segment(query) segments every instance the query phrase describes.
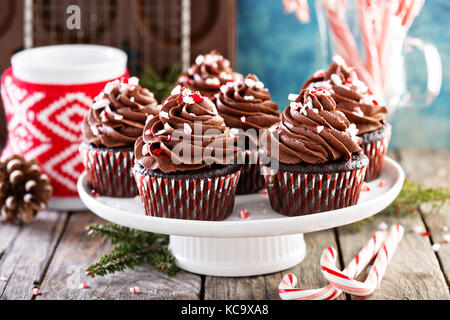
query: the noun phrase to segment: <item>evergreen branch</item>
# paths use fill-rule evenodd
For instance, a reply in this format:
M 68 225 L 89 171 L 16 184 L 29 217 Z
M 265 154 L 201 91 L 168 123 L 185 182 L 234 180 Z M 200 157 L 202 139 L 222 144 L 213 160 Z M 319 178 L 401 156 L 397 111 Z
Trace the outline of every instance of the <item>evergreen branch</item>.
M 89 235 L 94 236 L 100 236 L 103 241 L 109 240 L 113 244 L 117 244 L 110 253 L 106 254 L 100 258 L 98 262 L 91 265 L 85 269 L 87 275 L 93 277 L 96 275 L 103 276 L 109 273 L 121 272 L 128 268 L 132 269 L 136 266 L 142 265 L 148 263 L 154 266 L 157 270 L 165 273 L 169 275 L 174 275 L 179 271 L 174 262 L 175 260 L 168 248 L 168 236 L 164 235 L 146 232 L 112 224 L 104 225 L 92 224 L 85 228 Z
M 160 102 L 169 95 L 177 80 L 182 70 L 180 64 L 173 64 L 166 73 L 165 77 L 162 77 L 156 73 L 156 72 L 153 68 L 149 66 L 145 66 L 143 72 L 140 77 L 140 81 L 141 85 L 149 90 L 154 93 L 156 99 Z
M 388 207 L 383 210 L 380 214 L 386 214 L 402 216 L 416 211 L 422 204 L 431 203 L 433 209 L 429 212 L 434 212 L 443 206 L 450 198 L 450 187 L 426 187 L 421 184 L 412 181 L 406 178 L 402 189 L 397 197 Z M 367 221 L 374 217 L 371 217 L 354 223 L 353 226 L 358 229 Z

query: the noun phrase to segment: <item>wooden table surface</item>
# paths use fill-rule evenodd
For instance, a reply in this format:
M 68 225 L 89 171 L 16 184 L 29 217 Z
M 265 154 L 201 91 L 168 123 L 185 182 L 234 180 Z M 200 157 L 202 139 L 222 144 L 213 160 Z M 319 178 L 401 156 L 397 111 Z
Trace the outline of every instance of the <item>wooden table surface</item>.
M 450 205 L 446 205 L 437 212 L 431 214 L 429 205 L 423 205 L 418 211 L 403 217 L 392 217 L 385 215 L 377 215 L 357 230 L 351 225 L 319 232 L 304 234 L 307 245 L 307 256 L 303 262 L 288 270 L 263 276 L 229 278 L 202 276 L 182 271 L 172 278 L 162 274 L 147 265 L 113 275 L 91 278 L 84 276 L 84 268 L 94 262 L 111 248 L 109 244 L 102 244 L 99 238 L 90 238 L 83 229 L 91 222 L 105 222 L 90 212 L 41 212 L 33 223 L 24 226 L 0 224 L 0 299 L 206 299 L 279 299 L 277 288 L 280 280 L 285 273 L 292 272 L 299 278 L 299 286 L 303 288 L 314 288 L 327 285 L 318 267 L 320 256 L 325 247 L 332 245 L 340 252 L 340 265 L 346 265 L 360 249 L 381 223 L 399 223 L 405 226 L 405 235 L 389 266 L 379 289 L 369 299 L 449 299 L 450 244 L 443 244 L 436 253 L 432 248 L 433 243 L 441 243 L 444 232 L 442 226 L 450 226 Z M 410 178 L 431 186 L 450 185 L 449 152 L 443 152 L 408 149 L 389 154 L 400 162 Z M 414 233 L 412 227 L 419 224 L 431 233 L 429 237 Z M 128 289 L 134 286 L 139 286 L 143 293 L 132 295 Z M 31 290 L 39 286 L 41 294 L 34 297 Z M 81 290 L 77 287 L 83 282 L 88 284 L 90 288 Z M 341 295 L 339 299 L 355 299 L 347 295 Z

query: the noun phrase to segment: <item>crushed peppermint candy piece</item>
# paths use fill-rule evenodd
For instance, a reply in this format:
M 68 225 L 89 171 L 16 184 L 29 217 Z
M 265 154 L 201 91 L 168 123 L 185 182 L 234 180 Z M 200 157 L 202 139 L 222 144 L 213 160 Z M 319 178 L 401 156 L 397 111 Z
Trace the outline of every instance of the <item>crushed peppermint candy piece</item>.
M 449 231 L 448 230 L 448 226 L 444 225 L 445 226 L 442 226 L 441 230 L 445 232 Z
M 146 135 L 151 135 L 152 134 L 152 130 L 150 129 L 147 130 L 143 133 Z
M 314 72 L 313 77 L 316 78 L 323 78 L 325 76 L 326 72 L 326 70 L 322 69 L 320 70 L 316 70 L 318 71 Z
M 142 155 L 144 156 L 150 153 L 149 150 L 150 148 L 148 144 L 144 144 L 142 148 Z
M 80 283 L 79 288 L 80 289 L 85 289 L 89 288 L 89 285 L 86 283 Z
M 219 76 L 220 77 L 223 79 L 228 80 L 232 80 L 232 75 L 225 72 L 221 72 Z
M 338 77 L 340 76 L 336 74 L 332 74 L 330 78 L 331 78 L 332 82 L 336 84 L 337 85 L 342 85 L 342 81 L 340 77 Z
M 131 97 L 130 100 L 131 102 L 135 102 L 135 98 L 133 97 Z
M 444 243 L 449 243 L 450 241 L 450 234 L 445 234 L 444 233 L 443 238 Z
M 129 85 L 133 85 L 135 86 L 139 85 L 139 79 L 136 77 L 131 77 L 128 79 L 128 83 Z
M 8 280 L 6 277 L 2 276 L 0 276 L 0 282 L 7 282 Z
M 375 100 L 372 100 L 372 104 L 376 106 L 378 106 L 378 104 L 377 100 L 373 99 Z
M 108 119 L 106 110 L 102 110 L 100 114 L 101 121 L 104 122 L 108 122 Z
M 364 113 L 363 112 L 359 106 L 355 107 L 354 106 L 352 113 L 353 114 L 360 117 L 364 117 Z
M 433 252 L 434 251 L 436 252 L 439 251 L 441 245 L 438 243 L 436 243 L 432 245 Z
M 107 107 L 110 103 L 111 102 L 107 99 L 101 99 L 92 104 L 92 109 L 96 110 L 101 109 Z
M 122 120 L 124 117 L 123 116 L 118 114 L 114 114 L 114 119 L 117 120 Z
M 114 88 L 115 87 L 120 84 L 119 80 L 113 80 L 115 81 L 108 82 L 105 87 L 103 91 L 106 94 L 110 94 Z
M 195 60 L 195 63 L 198 65 L 202 64 L 205 60 L 205 57 L 202 55 L 198 55 Z
M 253 100 L 256 98 L 253 96 L 245 96 L 243 97 L 245 101 L 246 99 L 248 101 L 249 100 Z
M 424 237 L 426 236 L 430 236 L 430 232 L 425 232 L 427 231 L 423 232 L 422 231 L 421 236 L 425 236 Z
M 132 294 L 136 294 L 141 293 L 141 289 L 138 287 L 137 286 L 129 288 L 129 290 Z
M 387 185 L 385 181 L 385 179 L 384 181 L 383 179 L 379 181 L 378 186 L 382 188 L 382 187 L 386 187 Z
M 167 135 L 166 140 L 168 142 L 172 141 L 171 140 L 171 135 Z
M 256 84 L 256 83 L 253 79 L 247 78 L 244 79 L 244 83 L 247 87 L 251 88 L 255 86 Z
M 297 111 L 304 106 L 303 105 L 303 104 L 299 102 L 291 102 L 290 105 L 291 108 Z
M 199 92 L 195 92 L 197 93 L 194 93 L 192 97 L 194 102 L 198 103 L 199 102 L 203 102 L 204 100 L 204 99 Z
M 239 119 L 243 122 L 247 121 L 246 120 L 246 117 L 244 116 L 243 116 Z
M 129 86 L 128 84 L 122 83 L 121 82 L 119 91 L 122 92 L 126 91 L 129 87 L 131 89 L 129 90 L 134 90 L 133 86 Z
M 263 189 L 258 192 L 259 193 L 264 195 L 268 194 L 268 193 L 267 189 Z
M 40 289 L 36 287 L 35 286 L 32 290 L 32 294 L 35 295 L 39 295 L 40 293 Z
M 215 86 L 219 87 L 220 85 L 220 81 L 219 79 L 214 77 L 215 78 L 207 78 L 205 81 L 206 84 Z
M 149 115 L 148 117 L 147 115 L 146 124 L 150 121 L 150 120 L 154 118 L 154 115 Z
M 370 187 L 365 183 L 363 183 L 362 187 L 362 191 L 366 192 L 370 191 Z
M 314 128 L 317 133 L 320 134 L 320 133 L 324 128 L 324 126 L 315 126 Z
M 96 126 L 92 126 L 91 129 L 92 133 L 96 136 L 100 135 L 99 134 L 98 128 Z
M 228 83 L 224 85 L 223 84 L 220 88 L 220 91 L 224 94 L 226 94 L 230 87 L 228 84 Z
M 170 117 L 168 113 L 164 111 L 162 111 L 161 110 L 160 115 L 161 118 L 170 119 Z
M 181 90 L 181 86 L 179 85 L 178 85 L 172 89 L 171 94 L 172 95 L 176 95 L 180 94 Z
M 241 210 L 239 214 L 239 217 L 242 219 L 248 219 L 249 217 L 249 211 L 244 208 L 244 209 Z
M 333 62 L 334 62 L 341 66 L 346 66 L 345 60 L 340 56 L 338 55 L 336 55 L 332 57 Z
M 91 190 L 91 195 L 96 198 L 99 197 L 99 193 L 94 189 Z
M 159 155 L 163 152 L 163 148 L 160 147 L 160 148 L 153 149 L 152 152 L 153 155 Z
M 346 132 L 350 134 L 352 136 L 356 136 L 358 132 L 359 131 L 354 123 L 351 123 L 347 129 L 346 128 Z M 341 111 L 336 111 L 339 112 Z
M 263 89 L 264 87 L 264 83 L 260 81 L 258 81 L 255 83 L 255 87 L 259 89 Z
M 384 222 L 382 222 L 378 225 L 378 229 L 384 231 L 386 231 L 388 229 L 388 225 Z
M 413 229 L 414 232 L 418 234 L 420 234 L 424 232 L 425 230 L 423 226 L 419 224 L 415 224 L 412 229 Z
M 311 97 L 309 95 L 306 100 L 307 100 L 306 103 L 306 107 L 310 108 L 311 110 L 313 107 L 313 102 Z
M 183 96 L 182 98 L 182 102 L 188 104 L 194 104 L 194 101 L 192 97 L 188 96 Z
M 292 102 L 295 102 L 297 99 L 299 95 L 298 94 L 294 94 L 290 93 L 288 96 L 288 100 Z

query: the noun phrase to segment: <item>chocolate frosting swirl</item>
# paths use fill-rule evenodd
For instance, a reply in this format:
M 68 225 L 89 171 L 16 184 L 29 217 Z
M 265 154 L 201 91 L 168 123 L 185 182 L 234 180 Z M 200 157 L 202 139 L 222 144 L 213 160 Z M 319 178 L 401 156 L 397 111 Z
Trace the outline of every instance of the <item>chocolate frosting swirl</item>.
M 278 105 L 272 101 L 269 92 L 254 74 L 249 74 L 243 79 L 228 83 L 220 88 L 220 92 L 216 96 L 216 103 L 219 115 L 223 117 L 227 126 L 231 128 L 244 129 L 242 130 L 253 129 L 267 129 L 279 121 Z
M 94 102 L 83 122 L 82 129 L 84 140 L 97 147 L 105 147 L 109 148 L 129 146 L 134 144 L 136 140 L 142 133 L 146 120 L 149 115 L 157 115 L 159 112 L 159 108 L 153 94 L 149 90 L 138 85 L 138 79 L 134 77 L 129 79 L 128 84 L 118 82 L 118 80 L 108 83 L 105 88 L 94 100 Z
M 382 127 L 385 122 L 385 115 L 388 111 L 385 106 L 379 106 L 377 100 L 371 96 L 365 83 L 359 80 L 355 71 L 351 68 L 346 66 L 342 58 L 337 56 L 329 66 L 327 70 L 319 70 L 303 84 L 302 89 L 309 88 L 324 88 L 330 90 L 337 105 L 337 109 L 345 114 L 349 121 L 355 124 L 358 130 L 358 136 L 367 132 L 374 131 Z
M 269 157 L 277 158 L 281 163 L 290 164 L 299 164 L 304 162 L 312 164 L 320 164 L 330 161 L 343 159 L 350 160 L 352 153 L 361 151 L 359 145 L 362 140 L 351 133 L 353 127 L 342 113 L 336 111 L 336 104 L 329 91 L 324 89 L 312 90 L 304 89 L 298 95 L 290 95 L 291 103 L 282 113 L 280 123 L 276 128 L 272 128 L 265 132 L 261 139 L 261 143 L 265 148 Z M 270 154 L 278 147 L 278 154 Z
M 229 128 L 225 126 L 223 118 L 218 115 L 215 105 L 205 97 L 201 96 L 199 92 L 193 92 L 189 89 L 177 85 L 163 103 L 159 116 L 155 116 L 147 122 L 142 136 L 137 139 L 135 146 L 136 161 L 148 170 L 159 170 L 165 173 L 194 170 L 209 168 L 214 164 L 225 165 L 233 162 L 237 155 L 238 150 L 235 146 L 237 138 L 230 135 Z
M 182 73 L 178 79 L 177 83 L 193 91 L 200 91 L 201 94 L 207 97 L 214 102 L 216 94 L 221 86 L 230 81 L 242 78 L 241 74 L 233 72 L 230 66 L 230 61 L 226 59 L 215 50 L 212 50 L 209 54 L 197 56 L 195 63 L 186 72 Z

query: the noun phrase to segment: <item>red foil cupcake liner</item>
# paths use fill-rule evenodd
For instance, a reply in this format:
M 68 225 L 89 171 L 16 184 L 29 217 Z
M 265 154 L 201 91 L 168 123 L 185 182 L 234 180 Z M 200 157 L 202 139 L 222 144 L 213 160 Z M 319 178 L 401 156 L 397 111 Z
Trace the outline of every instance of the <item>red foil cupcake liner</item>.
M 391 130 L 389 126 L 386 134 L 383 138 L 367 143 L 361 145 L 361 148 L 364 154 L 368 157 L 369 161 L 369 165 L 366 172 L 365 181 L 369 182 L 375 180 L 380 176 L 384 161 L 384 158 L 387 152 L 391 136 Z
M 359 198 L 366 170 L 366 167 L 350 171 L 329 173 L 301 173 L 282 171 L 283 170 L 275 171 L 263 165 L 261 167 L 264 175 L 271 205 L 274 210 L 286 216 L 299 216 L 347 207 L 356 204 Z
M 134 163 L 134 153 L 130 147 L 130 151 L 117 151 L 110 149 L 99 149 L 81 144 L 80 149 L 89 184 L 95 191 L 104 196 L 115 197 L 134 197 L 138 195 L 138 189 L 136 185 L 132 174 L 132 170 Z
M 244 165 L 241 174 L 238 184 L 236 194 L 249 194 L 257 192 L 265 187 L 265 181 L 264 177 L 261 173 L 261 169 L 259 161 L 259 152 L 256 150 L 252 151 L 246 151 L 244 155 L 245 159 Z
M 158 217 L 182 219 L 216 221 L 223 220 L 231 215 L 234 205 L 236 189 L 241 171 L 241 167 L 235 172 L 223 176 L 199 178 L 164 177 L 151 175 L 151 171 L 143 172 L 135 167 L 133 171 L 136 183 L 137 183 L 141 200 L 144 205 L 146 215 Z

